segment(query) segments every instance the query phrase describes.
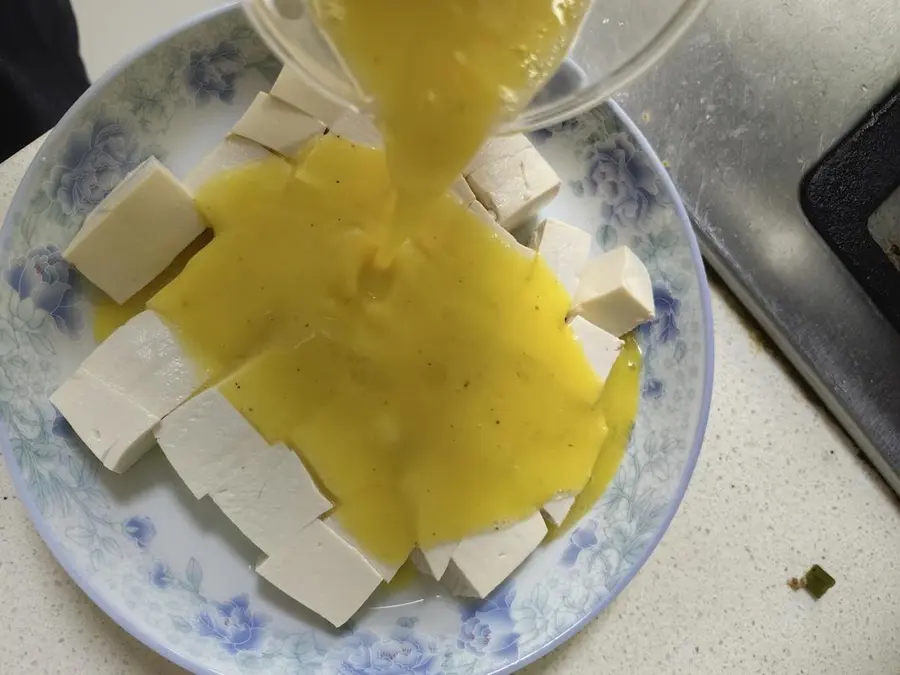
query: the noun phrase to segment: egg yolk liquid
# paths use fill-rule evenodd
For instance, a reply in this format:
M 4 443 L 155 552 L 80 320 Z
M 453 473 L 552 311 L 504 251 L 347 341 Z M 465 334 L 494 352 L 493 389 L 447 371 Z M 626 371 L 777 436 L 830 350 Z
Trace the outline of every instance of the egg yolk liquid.
M 401 562 L 415 544 L 424 548 L 528 517 L 559 492 L 590 491 L 574 508 L 580 514 L 594 502 L 620 460 L 636 409 L 639 354 L 630 342 L 604 388 L 565 321 L 571 300 L 541 258 L 501 236 L 443 193 L 498 122 L 516 110 L 558 65 L 586 8 L 588 0 L 320 0 L 314 4 L 321 23 L 363 87 L 375 100 L 386 151 L 360 147 L 330 135 L 315 141 L 293 160 L 271 159 L 214 177 L 197 195 L 197 204 L 213 229 L 213 241 L 181 258 L 149 305 L 177 328 L 187 350 L 213 374 L 210 380 L 270 442 L 283 441 L 295 449 L 335 503 L 338 520 L 367 551 L 387 562 Z M 106 311 L 100 304 L 94 328 L 103 332 L 135 308 Z
M 216 177 L 197 194 L 197 203 L 215 232 L 212 242 L 195 255 L 180 274 L 153 298 L 148 305 L 176 326 L 192 355 L 210 370 L 221 391 L 270 442 L 283 441 L 293 446 L 338 505 L 337 518 L 370 552 L 386 560 L 403 560 L 415 542 L 426 546 L 527 517 L 559 491 L 578 491 L 587 483 L 607 430 L 599 400 L 602 387 L 565 320 L 571 299 L 540 257 L 507 241 L 447 196 L 433 204 L 429 227 L 418 230 L 400 248 L 380 287 L 372 282 L 369 261 L 377 245 L 378 212 L 385 207 L 383 187 L 390 182 L 384 154 L 327 135 L 315 143 L 298 167 L 277 158 Z
M 495 128 L 522 108 L 561 62 L 590 3 L 586 0 L 316 0 L 311 3 L 320 26 L 328 35 L 361 88 L 374 99 L 374 112 L 384 138 L 396 200 L 383 251 L 387 260 L 412 229 L 419 227 L 432 199 L 443 193 Z

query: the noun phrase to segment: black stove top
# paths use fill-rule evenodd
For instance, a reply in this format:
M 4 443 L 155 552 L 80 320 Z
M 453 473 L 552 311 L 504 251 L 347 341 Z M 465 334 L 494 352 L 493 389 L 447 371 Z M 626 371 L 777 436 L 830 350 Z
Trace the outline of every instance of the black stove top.
M 807 218 L 864 289 L 884 316 L 900 331 L 900 189 L 900 84 L 888 96 L 864 117 L 857 127 L 835 145 L 805 177 L 801 185 L 801 203 Z

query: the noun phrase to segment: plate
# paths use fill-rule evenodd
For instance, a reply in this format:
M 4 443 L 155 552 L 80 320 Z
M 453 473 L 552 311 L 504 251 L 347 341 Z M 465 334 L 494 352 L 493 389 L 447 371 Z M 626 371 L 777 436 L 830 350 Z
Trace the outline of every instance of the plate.
M 683 207 L 662 165 L 621 110 L 611 103 L 532 137 L 563 179 L 565 188 L 548 213 L 591 230 L 598 250 L 628 244 L 650 268 L 658 317 L 639 332 L 645 358 L 639 415 L 627 455 L 601 500 L 573 529 L 543 547 L 486 601 L 460 601 L 422 580 L 380 594 L 343 630 L 334 630 L 256 576 L 251 569 L 260 554 L 208 500 L 195 501 L 156 449 L 123 476 L 103 471 L 48 402 L 48 396 L 93 348 L 91 309 L 84 282 L 60 255 L 87 215 L 128 172 L 153 153 L 181 177 L 222 138 L 260 90 L 267 90 L 281 67 L 233 6 L 202 16 L 151 45 L 97 82 L 56 126 L 23 179 L 0 234 L 0 413 L 5 428 L 0 443 L 17 489 L 43 539 L 72 578 L 112 618 L 148 646 L 195 673 L 391 675 L 485 674 L 511 672 L 551 650 L 596 616 L 625 587 L 657 545 L 682 499 L 698 455 L 710 404 L 713 342 L 708 288 L 695 239 Z M 273 262 L 291 256 L 272 243 Z

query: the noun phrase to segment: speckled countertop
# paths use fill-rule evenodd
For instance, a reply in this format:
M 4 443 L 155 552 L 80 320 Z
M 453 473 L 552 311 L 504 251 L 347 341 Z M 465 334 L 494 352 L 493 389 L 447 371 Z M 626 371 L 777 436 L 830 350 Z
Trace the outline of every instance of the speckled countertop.
M 887 488 L 721 285 L 713 283 L 713 310 L 716 333 L 715 385 L 707 437 L 688 494 L 668 533 L 644 569 L 604 614 L 564 646 L 526 670 L 532 675 L 567 673 L 699 673 L 821 675 L 896 674 L 900 666 L 900 507 Z M 50 555 L 16 497 L 5 470 L 0 472 L 0 674 L 87 673 L 94 675 L 169 675 L 182 672 L 138 643 L 93 606 Z M 837 579 L 837 584 L 818 604 L 803 592 L 791 592 L 785 582 L 818 561 Z M 0 219 L 37 147 L 35 143 L 0 167 Z

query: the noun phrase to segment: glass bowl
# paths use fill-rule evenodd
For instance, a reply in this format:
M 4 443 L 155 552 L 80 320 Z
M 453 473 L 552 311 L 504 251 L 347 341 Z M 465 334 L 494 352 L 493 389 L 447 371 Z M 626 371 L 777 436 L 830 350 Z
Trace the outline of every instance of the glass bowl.
M 509 133 L 546 127 L 574 116 L 595 106 L 647 69 L 684 31 L 699 14 L 708 0 L 595 0 L 563 66 L 539 94 L 512 120 L 501 123 L 499 131 Z M 241 0 L 251 24 L 279 58 L 294 69 L 313 87 L 332 100 L 361 111 L 367 111 L 368 100 L 343 65 L 329 43 L 317 29 L 304 7 L 306 0 Z

